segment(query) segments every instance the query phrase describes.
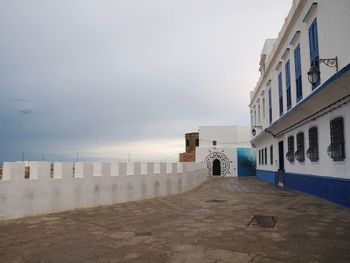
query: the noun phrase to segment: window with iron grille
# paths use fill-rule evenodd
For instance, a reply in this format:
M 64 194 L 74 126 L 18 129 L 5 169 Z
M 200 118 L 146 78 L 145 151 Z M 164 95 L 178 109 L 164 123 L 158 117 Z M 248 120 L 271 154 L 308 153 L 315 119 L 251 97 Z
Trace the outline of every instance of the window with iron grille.
M 342 117 L 341 117 L 334 119 L 330 122 L 330 126 L 331 144 L 328 148 L 327 151 L 329 156 L 335 161 L 341 161 L 345 159 L 345 151 L 344 130 L 344 122 Z
M 267 147 L 265 147 L 265 165 L 267 165 Z
M 273 145 L 271 145 L 270 148 L 270 164 L 273 165 Z
M 304 162 L 305 160 L 305 155 L 304 138 L 304 134 L 303 132 L 299 132 L 296 137 L 297 143 L 297 151 L 295 153 L 295 159 L 300 162 Z
M 288 139 L 288 152 L 286 154 L 286 159 L 290 162 L 294 162 L 294 136 L 289 136 Z
M 308 130 L 309 135 L 309 148 L 307 151 L 307 157 L 312 161 L 317 161 L 319 160 L 318 143 L 318 128 L 316 127 L 313 127 Z

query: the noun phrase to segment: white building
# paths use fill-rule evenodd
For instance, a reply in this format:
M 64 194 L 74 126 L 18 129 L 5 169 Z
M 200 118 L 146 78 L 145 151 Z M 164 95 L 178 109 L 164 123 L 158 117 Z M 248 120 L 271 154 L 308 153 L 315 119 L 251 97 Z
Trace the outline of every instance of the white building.
M 228 126 L 199 126 L 199 145 L 196 149 L 196 162 L 203 162 L 207 168 L 208 175 L 221 176 L 244 176 L 255 175 L 255 152 L 252 153 L 250 146 L 250 127 Z
M 251 124 L 256 134 L 252 139 L 252 144 L 256 147 L 257 171 L 257 178 L 275 183 L 282 183 L 286 187 L 316 195 L 346 206 L 350 206 L 350 102 L 350 32 L 350 0 L 338 0 L 334 1 L 326 0 L 313 1 L 309 0 L 295 0 L 277 39 L 266 41 L 261 55 L 260 68 L 261 75 L 256 87 L 251 93 L 250 107 L 251 111 Z

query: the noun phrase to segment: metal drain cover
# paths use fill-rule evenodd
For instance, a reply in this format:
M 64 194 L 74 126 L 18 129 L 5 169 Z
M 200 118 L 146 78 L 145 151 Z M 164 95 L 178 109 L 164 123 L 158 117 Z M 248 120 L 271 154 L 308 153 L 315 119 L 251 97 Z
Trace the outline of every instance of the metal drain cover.
M 220 200 L 216 199 L 213 199 L 205 201 L 207 202 L 220 203 L 226 202 L 228 200 Z
M 253 217 L 248 225 L 249 226 L 254 226 L 264 228 L 274 228 L 277 221 L 277 217 L 275 216 L 258 215 L 254 215 L 254 217 Z

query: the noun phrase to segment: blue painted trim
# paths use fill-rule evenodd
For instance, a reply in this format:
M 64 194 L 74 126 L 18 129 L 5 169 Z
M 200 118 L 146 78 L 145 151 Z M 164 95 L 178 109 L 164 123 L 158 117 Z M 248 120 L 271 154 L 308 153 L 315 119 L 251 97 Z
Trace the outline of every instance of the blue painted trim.
M 256 175 L 257 179 L 269 182 L 270 183 L 277 185 L 278 183 L 278 179 L 277 172 L 273 171 L 260 170 L 256 170 Z
M 284 114 L 284 115 L 274 122 L 270 124 L 270 126 L 266 128 L 261 132 L 254 138 L 253 138 L 251 142 L 253 143 L 266 133 L 267 130 L 281 121 L 287 116 L 294 113 L 295 110 L 311 99 L 317 94 L 325 89 L 332 82 L 337 79 L 350 70 L 350 63 L 344 67 L 339 71 L 332 76 L 319 87 L 316 87 L 312 93 L 308 96 L 302 100 L 290 110 Z
M 350 207 L 350 179 L 339 178 L 323 176 L 312 175 L 292 173 L 285 173 L 285 187 L 320 197 L 344 206 Z

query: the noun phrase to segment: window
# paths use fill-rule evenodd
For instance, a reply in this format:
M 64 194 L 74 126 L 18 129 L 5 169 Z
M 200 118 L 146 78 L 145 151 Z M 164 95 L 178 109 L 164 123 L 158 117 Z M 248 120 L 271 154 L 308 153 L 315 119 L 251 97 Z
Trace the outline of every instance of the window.
M 262 155 L 261 159 L 261 163 L 263 166 L 264 162 L 264 151 L 265 150 L 261 149 L 261 157 Z
M 294 162 L 294 136 L 289 136 L 288 139 L 288 151 L 286 155 L 287 160 L 290 162 Z
M 215 140 L 212 141 L 213 146 L 216 146 L 217 145 L 217 141 Z
M 260 103 L 258 105 L 258 124 L 262 123 L 261 122 L 261 116 Z
M 273 145 L 271 145 L 270 148 L 270 164 L 273 165 Z
M 283 92 L 282 88 L 283 90 L 282 79 L 282 73 L 279 73 L 278 77 L 278 81 L 279 95 L 279 110 L 280 116 L 283 115 Z
M 303 96 L 302 91 L 302 76 L 301 61 L 300 44 L 298 44 L 294 51 L 295 70 L 296 86 L 296 100 L 297 102 L 301 100 Z
M 295 159 L 299 161 L 300 162 L 304 162 L 305 160 L 305 156 L 304 151 L 305 153 L 304 142 L 304 134 L 303 132 L 299 132 L 296 137 L 297 143 L 297 151 L 295 153 Z
M 186 147 L 189 147 L 189 141 L 190 140 L 186 139 Z
M 344 131 L 344 124 L 343 119 L 344 118 L 341 117 L 334 119 L 330 122 L 330 126 L 331 144 L 328 148 L 327 151 L 329 156 L 335 161 L 341 161 L 345 159 L 345 152 Z
M 261 165 L 261 150 L 259 150 L 259 165 Z
M 256 126 L 257 125 L 256 120 L 256 110 L 254 110 L 254 126 Z
M 316 17 L 315 19 L 309 28 L 309 41 L 310 53 L 310 57 L 311 67 L 314 66 L 319 69 L 320 68 L 319 63 L 319 57 L 318 38 L 317 21 Z M 320 78 L 319 81 L 312 86 L 312 90 L 320 84 Z
M 265 165 L 267 165 L 267 147 L 265 147 Z
M 307 157 L 312 161 L 317 161 L 319 160 L 318 145 L 318 131 L 317 127 L 313 127 L 308 130 L 309 135 L 309 148 L 307 151 Z
M 268 91 L 268 95 L 269 111 L 269 122 L 271 125 L 272 121 L 272 100 L 271 87 Z
M 290 70 L 290 61 L 288 60 L 285 66 L 286 83 L 286 91 L 287 105 L 287 109 L 288 111 L 291 107 L 291 87 Z
M 265 119 L 266 114 L 265 113 L 266 109 L 265 111 L 265 99 L 264 97 L 262 101 L 263 115 L 263 119 Z
M 199 145 L 199 138 L 196 138 L 195 144 L 196 142 L 196 147 L 200 146 Z

